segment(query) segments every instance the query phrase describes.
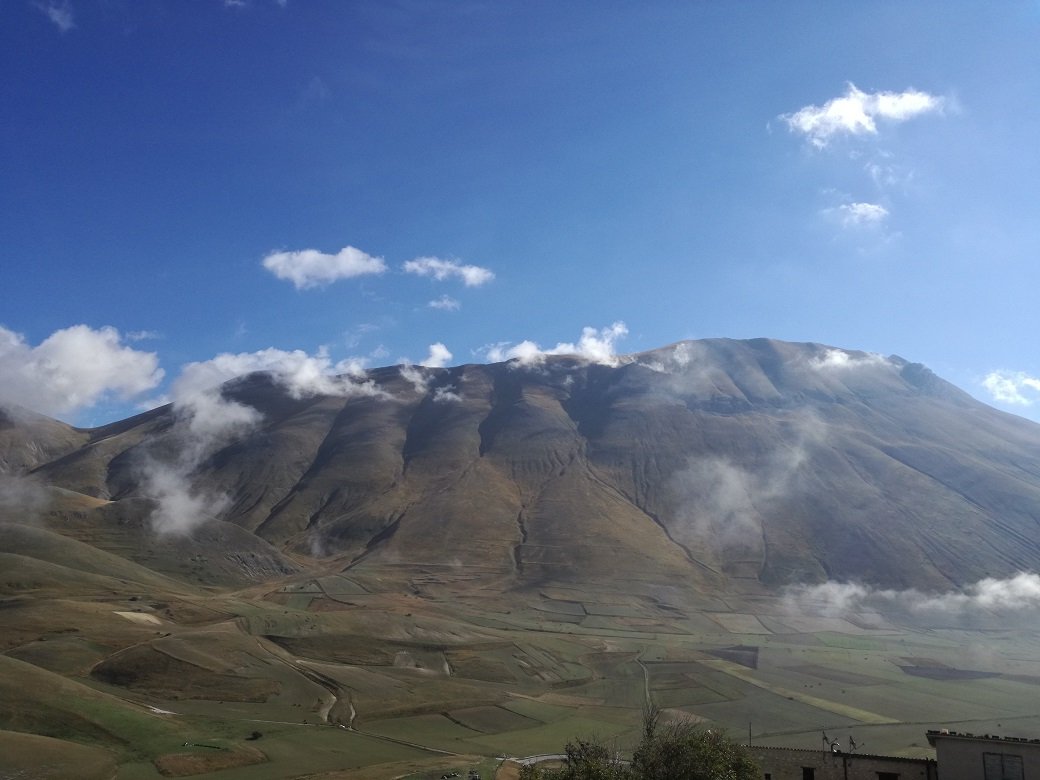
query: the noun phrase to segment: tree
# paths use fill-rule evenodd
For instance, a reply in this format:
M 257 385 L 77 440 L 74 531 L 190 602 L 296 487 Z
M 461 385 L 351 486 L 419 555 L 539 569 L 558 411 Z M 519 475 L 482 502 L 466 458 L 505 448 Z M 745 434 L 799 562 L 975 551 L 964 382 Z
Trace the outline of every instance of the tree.
M 565 745 L 566 763 L 563 768 L 556 770 L 542 770 L 532 765 L 526 765 L 520 770 L 520 780 L 628 780 L 632 777 L 625 762 L 621 761 L 617 754 L 596 740 L 579 740 Z
M 723 730 L 705 729 L 686 718 L 661 725 L 661 711 L 651 704 L 644 711 L 641 741 L 634 751 L 631 762 L 621 761 L 616 753 L 595 740 L 578 740 L 566 746 L 566 766 L 557 770 L 541 770 L 534 766 L 524 766 L 520 774 L 520 780 L 757 780 L 759 772 L 747 749 L 729 738 Z
M 758 780 L 758 768 L 745 747 L 732 740 L 723 730 L 703 728 L 689 720 L 678 720 L 663 726 L 659 724 L 660 712 L 655 706 L 649 706 L 644 713 L 643 739 L 634 752 L 631 766 L 633 777 L 642 780 Z

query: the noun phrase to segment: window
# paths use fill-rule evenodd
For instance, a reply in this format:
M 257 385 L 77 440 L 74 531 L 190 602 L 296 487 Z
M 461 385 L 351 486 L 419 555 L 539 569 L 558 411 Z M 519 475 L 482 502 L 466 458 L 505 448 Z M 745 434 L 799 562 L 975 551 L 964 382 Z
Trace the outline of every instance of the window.
M 814 767 L 802 767 L 802 780 L 814 780 Z
M 891 772 L 885 772 L 877 771 L 877 780 L 899 780 L 899 773 Z
M 1022 756 L 1018 755 L 999 753 L 983 753 L 984 780 L 1024 780 Z

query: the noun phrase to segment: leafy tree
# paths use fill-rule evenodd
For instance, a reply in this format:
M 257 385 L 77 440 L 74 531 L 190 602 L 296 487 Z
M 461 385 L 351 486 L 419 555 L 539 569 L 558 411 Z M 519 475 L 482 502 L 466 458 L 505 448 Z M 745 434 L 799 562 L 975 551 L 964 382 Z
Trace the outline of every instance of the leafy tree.
M 624 762 L 604 745 L 594 740 L 579 740 L 565 745 L 566 765 L 558 770 L 542 770 L 532 765 L 524 766 L 520 773 L 520 780 L 629 780 L 632 776 Z
M 644 712 L 642 736 L 630 762 L 621 761 L 617 754 L 595 740 L 579 740 L 566 746 L 566 766 L 557 770 L 542 770 L 534 766 L 522 767 L 520 780 L 757 780 L 759 773 L 746 748 L 731 740 L 723 730 L 705 729 L 688 720 L 677 720 L 662 726 L 660 722 L 660 709 L 650 705 Z
M 716 729 L 704 729 L 687 720 L 680 720 L 661 726 L 659 722 L 659 709 L 650 706 L 644 714 L 643 739 L 634 752 L 631 766 L 634 777 L 640 780 L 757 780 L 759 772 L 746 747 L 730 739 L 724 731 Z

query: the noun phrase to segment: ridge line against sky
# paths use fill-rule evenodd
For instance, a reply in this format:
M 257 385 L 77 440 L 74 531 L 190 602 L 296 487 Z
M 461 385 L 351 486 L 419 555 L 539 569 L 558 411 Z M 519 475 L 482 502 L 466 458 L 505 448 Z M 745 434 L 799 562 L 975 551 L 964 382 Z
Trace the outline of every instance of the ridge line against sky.
M 5 83 L 0 88 L 4 261 L 0 266 L 0 396 L 83 425 L 101 424 L 171 397 L 178 382 L 204 365 L 249 370 L 275 365 L 327 374 L 394 362 L 434 366 L 571 351 L 594 356 L 651 349 L 686 338 L 761 336 L 904 356 L 1005 410 L 1040 420 L 1040 361 L 1033 346 L 1040 232 L 1035 216 L 1040 108 L 1024 98 L 1040 89 L 1040 7 L 1034 2 L 986 3 L 714 4 L 605 2 L 597 7 L 519 3 L 344 3 L 261 0 L 113 3 L 96 0 L 16 0 L 1 7 Z

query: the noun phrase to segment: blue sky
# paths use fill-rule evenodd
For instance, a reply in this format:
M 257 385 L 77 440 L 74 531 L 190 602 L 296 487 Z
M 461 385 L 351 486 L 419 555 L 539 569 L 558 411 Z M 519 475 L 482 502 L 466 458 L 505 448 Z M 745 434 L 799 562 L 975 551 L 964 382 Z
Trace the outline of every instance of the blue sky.
M 999 408 L 1040 420 L 1040 359 L 1036 351 L 1040 197 L 1040 6 L 1035 2 L 412 2 L 268 0 L 1 0 L 0 5 L 0 236 L 0 394 L 79 425 L 101 424 L 172 396 L 185 372 L 212 377 L 290 359 L 327 371 L 408 361 L 447 365 L 496 359 L 522 343 L 635 352 L 687 338 L 763 336 L 899 355 L 921 363 Z

